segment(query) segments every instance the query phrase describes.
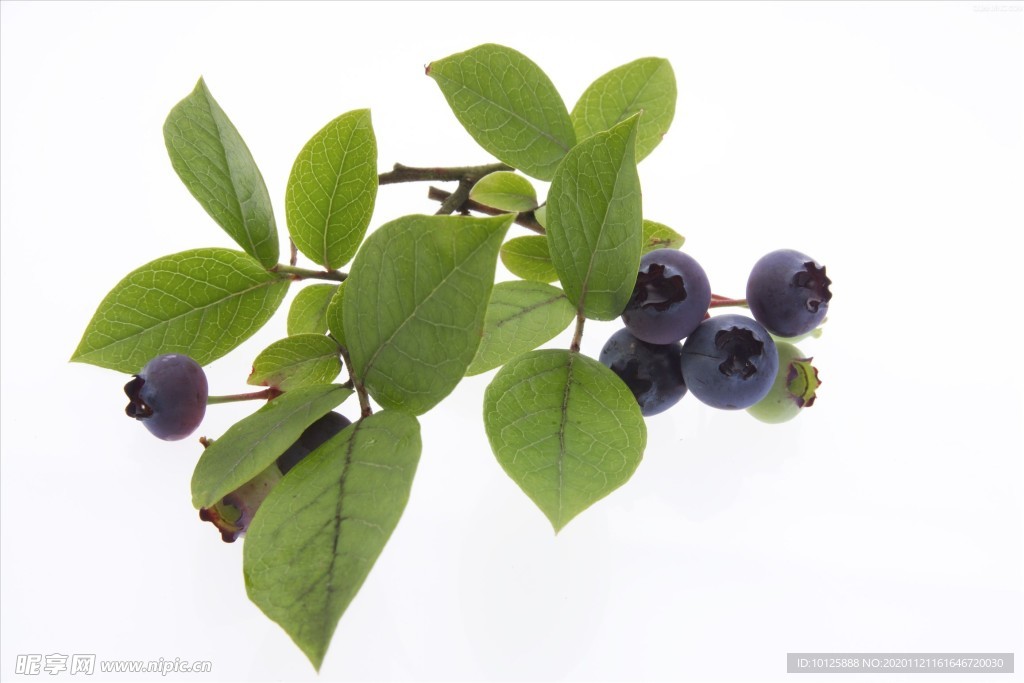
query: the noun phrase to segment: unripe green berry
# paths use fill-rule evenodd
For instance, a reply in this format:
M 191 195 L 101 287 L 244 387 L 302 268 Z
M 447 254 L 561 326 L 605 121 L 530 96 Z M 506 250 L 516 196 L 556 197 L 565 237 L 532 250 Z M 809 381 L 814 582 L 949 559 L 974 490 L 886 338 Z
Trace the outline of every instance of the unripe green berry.
M 747 412 L 762 422 L 771 423 L 781 423 L 793 419 L 803 408 L 812 406 L 816 398 L 816 390 L 821 383 L 818 378 L 817 369 L 811 364 L 812 358 L 806 356 L 795 346 L 786 342 L 776 342 L 779 359 L 779 364 L 775 381 L 764 399 L 747 409 Z

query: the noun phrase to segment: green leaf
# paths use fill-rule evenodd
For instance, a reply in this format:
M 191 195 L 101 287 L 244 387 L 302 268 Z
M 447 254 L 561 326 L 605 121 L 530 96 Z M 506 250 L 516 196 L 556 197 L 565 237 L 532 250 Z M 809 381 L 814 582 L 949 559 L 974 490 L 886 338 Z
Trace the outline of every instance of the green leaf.
M 169 353 L 185 354 L 204 365 L 224 355 L 253 334 L 273 315 L 285 295 L 290 280 L 268 272 L 247 255 L 227 249 L 205 248 L 178 253 L 157 259 L 132 272 L 114 287 L 101 302 L 71 359 L 127 373 L 136 373 L 154 356 Z
M 481 339 L 485 313 L 491 293 L 499 246 L 513 219 L 512 214 L 490 218 L 438 216 L 405 216 L 382 226 L 368 237 L 354 262 L 344 288 L 343 324 L 354 375 L 382 407 L 401 409 L 417 415 L 429 410 L 454 389 L 473 359 Z
M 338 345 L 330 338 L 321 334 L 300 334 L 276 341 L 269 346 L 258 355 L 253 364 L 253 369 L 247 381 L 251 385 L 275 387 L 284 391 L 303 386 L 329 383 L 337 377 L 341 370 L 341 364 Z
M 531 211 L 537 207 L 537 200 L 536 191 L 528 180 L 522 176 L 512 172 L 504 171 L 497 171 L 486 176 L 476 183 L 470 191 L 470 199 L 491 207 L 505 211 L 514 212 Z
M 534 63 L 521 53 L 501 45 L 485 44 L 434 62 L 427 66 L 427 74 L 435 80 L 461 124 L 482 147 L 502 161 L 539 180 L 550 180 L 559 161 L 575 144 L 576 138 L 566 106 L 548 76 Z
M 684 237 L 666 225 L 645 219 L 642 221 L 642 253 L 646 253 L 659 249 L 666 248 L 677 249 L 681 248 L 685 241 Z
M 212 506 L 227 494 L 249 481 L 268 467 L 295 442 L 307 427 L 340 404 L 351 395 L 352 391 L 339 385 L 316 385 L 289 391 L 270 401 L 253 414 L 236 423 L 222 436 L 214 441 L 204 450 L 194 471 L 191 483 L 193 505 L 197 508 Z
M 174 169 L 190 192 L 210 215 L 237 243 L 241 248 L 268 269 L 277 264 L 279 253 L 277 230 L 270 199 L 264 180 L 248 148 L 237 130 L 214 99 L 201 77 L 193 92 L 176 105 L 167 117 L 163 128 L 165 143 Z
M 338 289 L 338 285 L 324 284 L 315 284 L 306 286 L 299 290 L 292 302 L 288 313 L 287 324 L 287 331 L 290 336 L 305 333 L 322 334 L 328 330 L 327 315 L 327 310 L 331 300 Z
M 467 370 L 467 375 L 475 375 L 495 368 L 549 341 L 566 328 L 574 317 L 575 311 L 562 291 L 556 287 L 538 282 L 515 281 L 497 283 L 494 287 L 486 313 L 483 336 L 475 358 Z
M 547 231 L 552 260 L 570 301 L 589 318 L 611 320 L 619 316 L 632 293 L 641 255 L 642 217 L 640 185 L 634 158 L 634 145 L 638 116 L 634 116 L 606 132 L 596 134 L 576 146 L 558 167 L 548 194 Z
M 534 212 L 534 218 L 542 227 L 547 228 L 547 218 L 546 220 L 547 207 L 546 203 L 538 207 Z
M 346 345 L 344 330 L 343 313 L 343 309 L 345 282 L 342 282 L 339 286 L 328 305 L 327 314 L 327 323 L 330 333 L 338 343 L 344 346 Z
M 661 58 L 642 58 L 614 69 L 594 81 L 581 96 L 571 114 L 577 138 L 581 141 L 594 134 L 608 129 L 639 112 L 643 112 L 637 131 L 636 146 L 637 163 L 644 158 L 656 147 L 667 132 L 674 117 L 677 94 L 674 72 L 668 60 Z
M 377 163 L 377 148 L 369 110 L 347 112 L 330 122 L 307 142 L 296 158 L 286 188 L 286 215 L 289 232 L 297 248 L 306 256 L 328 270 L 339 268 L 354 256 L 364 236 L 372 215 L 378 186 Z
M 405 509 L 421 450 L 420 428 L 415 418 L 401 412 L 384 411 L 363 419 L 343 431 L 302 460 L 266 498 L 250 526 L 243 550 L 244 574 L 248 596 L 270 618 L 281 625 L 319 671 L 337 623 L 370 572 Z
M 540 235 L 531 235 L 511 239 L 502 246 L 500 253 L 502 262 L 509 271 L 518 277 L 536 282 L 549 283 L 558 280 L 558 275 L 551 260 L 547 237 Z
M 551 522 L 557 532 L 578 514 L 626 482 L 640 463 L 646 442 L 646 428 L 637 401 L 623 382 L 609 369 L 600 363 L 576 352 L 561 350 L 539 350 L 519 356 L 500 370 L 485 392 L 484 411 L 485 428 L 493 451 L 506 472 L 538 506 Z

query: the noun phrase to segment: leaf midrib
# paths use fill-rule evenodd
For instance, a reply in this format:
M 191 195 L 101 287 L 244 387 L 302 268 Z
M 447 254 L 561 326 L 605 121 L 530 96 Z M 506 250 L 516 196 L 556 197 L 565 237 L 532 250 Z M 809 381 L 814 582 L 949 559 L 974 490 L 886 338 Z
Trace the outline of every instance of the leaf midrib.
M 526 125 L 526 127 L 535 131 L 555 144 L 564 153 L 568 152 L 572 146 L 555 137 L 553 133 L 548 132 L 512 110 L 489 98 L 483 93 L 463 83 L 432 70 L 431 74 L 438 78 L 457 84 L 461 88 L 477 96 L 482 102 L 493 105 L 498 109 L 506 113 Z
M 218 150 L 226 168 L 232 192 L 239 209 L 239 214 L 242 223 L 241 227 L 254 256 L 259 253 L 250 229 L 246 211 L 243 207 L 243 201 L 239 195 L 234 170 L 227 157 L 224 136 L 220 122 L 214 108 L 219 109 L 219 105 L 215 103 L 204 81 L 203 83 L 203 96 L 206 103 L 209 115 L 216 129 L 217 138 L 220 143 Z
M 608 215 L 622 175 L 623 161 L 630 150 L 627 143 L 623 148 L 622 155 L 615 173 L 615 178 L 609 198 L 605 205 L 600 227 L 595 244 L 595 248 L 591 251 L 586 274 L 581 284 L 581 292 L 577 309 L 578 314 L 583 315 L 589 288 L 589 282 L 598 252 L 598 248 L 608 226 Z
M 352 392 L 339 385 L 332 385 L 332 389 L 322 393 L 318 393 L 305 402 L 296 406 L 293 410 L 283 416 L 269 428 L 262 430 L 265 434 L 251 444 L 254 450 L 263 444 L 278 428 L 292 417 L 304 410 L 308 411 L 313 403 L 325 398 L 334 392 L 340 390 L 349 394 Z M 231 480 L 231 477 L 243 463 L 248 462 L 250 458 L 244 457 L 234 461 L 225 474 L 217 482 L 217 486 L 209 486 L 205 488 L 202 506 L 208 506 L 214 504 L 220 496 L 215 496 L 209 491 L 218 491 L 226 488 L 222 482 Z M 246 455 L 252 455 L 251 451 Z
M 564 293 L 560 292 L 543 301 L 537 302 L 521 308 L 514 314 L 501 320 L 495 324 L 494 329 L 497 329 L 512 321 L 524 316 L 529 313 L 541 308 L 549 305 L 561 299 L 567 298 Z
M 123 337 L 115 339 L 104 345 L 92 348 L 87 352 L 77 356 L 73 359 L 85 358 L 93 354 L 101 352 L 110 347 L 130 340 L 134 338 L 161 328 L 197 312 L 205 313 L 207 309 L 220 305 L 234 298 L 242 296 L 267 286 L 288 282 L 286 277 L 272 277 L 247 288 L 234 292 L 227 296 L 202 306 L 193 308 L 188 311 L 173 317 L 164 319 L 156 324 L 149 327 L 143 327 L 139 332 Z M 117 299 L 115 303 L 128 306 Z
M 461 271 L 463 265 L 469 261 L 481 250 L 488 247 L 494 234 L 490 234 L 473 249 L 470 253 L 460 260 L 456 267 L 451 269 L 426 296 L 418 302 L 410 313 L 392 332 L 387 339 L 381 342 L 364 365 L 361 379 L 364 383 L 370 373 L 376 360 L 385 348 L 389 347 L 391 343 L 399 333 L 409 322 L 417 317 L 417 312 L 457 273 Z

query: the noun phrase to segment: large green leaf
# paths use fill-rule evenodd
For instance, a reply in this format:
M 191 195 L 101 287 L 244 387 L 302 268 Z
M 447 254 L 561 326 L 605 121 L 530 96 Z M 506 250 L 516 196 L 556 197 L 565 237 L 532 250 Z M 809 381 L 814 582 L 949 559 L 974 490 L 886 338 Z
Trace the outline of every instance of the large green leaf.
M 575 147 L 559 166 L 549 190 L 547 205 L 547 231 L 552 261 L 570 301 L 589 318 L 611 320 L 620 315 L 633 290 L 641 253 L 642 227 L 641 191 L 634 156 L 634 144 L 638 114 L 606 131 L 595 134 Z
M 538 179 L 550 180 L 559 161 L 576 142 L 573 125 L 564 102 L 549 78 L 538 66 L 521 53 L 501 45 L 485 44 L 433 62 L 427 68 L 427 74 L 435 80 L 461 124 L 482 147 L 502 161 Z
M 302 386 L 330 383 L 342 371 L 338 345 L 330 338 L 322 334 L 307 333 L 288 337 L 274 342 L 260 353 L 253 362 L 253 369 L 247 381 L 249 384 L 274 387 L 286 391 Z
M 501 261 L 511 273 L 526 280 L 544 283 L 549 283 L 557 280 L 558 276 L 551 259 L 547 237 L 540 235 L 529 235 L 514 238 L 503 244 L 500 253 Z
M 354 375 L 381 406 L 420 414 L 431 408 L 453 390 L 474 357 L 482 335 L 485 312 L 491 294 L 498 252 L 513 215 L 488 218 L 437 216 L 405 216 L 382 226 L 368 237 L 355 260 L 343 290 L 343 326 Z
M 214 99 L 201 77 L 193 92 L 176 105 L 167 117 L 163 128 L 165 143 L 174 169 L 187 188 L 209 214 L 238 244 L 243 250 L 268 268 L 277 264 L 279 249 L 277 231 L 269 194 L 262 176 L 248 148 L 237 130 Z
M 574 317 L 574 310 L 563 292 L 556 287 L 538 282 L 514 281 L 497 283 L 494 287 L 486 313 L 483 336 L 475 358 L 467 370 L 467 375 L 475 375 L 495 368 L 526 352 L 530 351 L 553 338 L 567 327 Z
M 639 112 L 643 113 L 637 130 L 636 147 L 637 162 L 646 157 L 659 143 L 669 128 L 674 116 L 677 94 L 674 73 L 668 59 L 650 57 L 639 59 L 614 69 L 595 80 L 580 97 L 571 114 L 577 138 L 583 140 L 594 134 L 608 129 Z
M 254 333 L 272 316 L 285 295 L 290 280 L 268 272 L 248 255 L 227 249 L 207 248 L 183 252 L 157 259 L 132 272 L 114 287 L 101 302 L 71 360 L 89 363 L 127 373 L 136 373 L 154 356 L 167 353 L 185 354 L 204 365 L 226 354 Z
M 290 306 L 287 319 L 287 330 L 289 335 L 293 335 L 306 333 L 323 334 L 328 330 L 327 315 L 327 310 L 331 300 L 338 288 L 338 285 L 326 284 L 315 284 L 306 286 L 298 291 Z
M 557 532 L 579 513 L 623 484 L 630 478 L 641 460 L 646 441 L 646 427 L 637 401 L 622 381 L 604 365 L 577 352 L 561 350 L 539 350 L 520 356 L 503 367 L 485 391 L 485 427 L 493 451 L 502 467 L 547 516 Z
M 356 110 L 342 115 L 330 122 L 307 142 L 296 158 L 287 185 L 285 202 L 288 230 L 297 248 L 310 259 L 329 270 L 341 267 L 354 256 L 364 236 L 372 215 L 378 186 L 377 163 L 377 148 L 369 110 Z
M 249 529 L 243 550 L 245 583 L 249 597 L 267 616 L 281 625 L 319 670 L 337 623 L 366 578 L 398 522 L 405 507 L 421 451 L 420 428 L 415 418 L 397 411 L 384 411 L 363 419 L 343 431 L 302 460 L 266 498 Z
M 470 199 L 491 207 L 505 211 L 514 212 L 531 211 L 537 207 L 537 197 L 535 189 L 525 177 L 509 171 L 498 171 L 489 174 L 476 183 L 470 191 Z
M 191 484 L 193 506 L 197 508 L 212 506 L 227 494 L 249 481 L 263 471 L 293 444 L 307 427 L 344 401 L 353 392 L 339 385 L 318 385 L 305 387 L 287 392 L 270 401 L 256 412 L 233 425 L 223 436 L 215 440 L 204 450 L 194 471 Z

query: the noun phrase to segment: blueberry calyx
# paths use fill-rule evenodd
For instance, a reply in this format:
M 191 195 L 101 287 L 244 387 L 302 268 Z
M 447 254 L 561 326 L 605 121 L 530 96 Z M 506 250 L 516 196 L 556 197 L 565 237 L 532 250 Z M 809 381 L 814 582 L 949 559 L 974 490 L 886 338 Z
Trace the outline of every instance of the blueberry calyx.
M 806 308 L 812 313 L 817 313 L 822 304 L 826 304 L 833 298 L 829 288 L 832 282 L 827 276 L 825 266 L 819 266 L 813 261 L 808 261 L 803 264 L 804 269 L 795 273 L 792 279 L 792 286 L 800 288 L 805 288 L 811 290 L 811 294 L 806 301 Z
M 817 368 L 812 365 L 813 357 L 793 359 L 789 364 L 786 380 L 786 387 L 792 399 L 800 409 L 813 406 L 816 399 L 816 390 L 821 384 Z
M 153 415 L 153 409 L 143 401 L 140 394 L 145 380 L 135 374 L 132 379 L 124 386 L 124 390 L 130 401 L 125 410 L 127 416 L 137 419 L 145 419 Z
M 726 358 L 719 366 L 719 371 L 728 378 L 738 374 L 743 379 L 747 379 L 757 373 L 757 367 L 750 359 L 762 356 L 764 347 L 763 343 L 755 338 L 751 330 L 737 327 L 733 327 L 727 330 L 721 330 L 716 333 L 714 340 L 716 348 L 727 354 Z
M 283 477 L 276 464 L 272 465 L 247 483 L 226 495 L 211 507 L 200 509 L 199 516 L 202 521 L 213 523 L 221 533 L 222 540 L 227 543 L 231 543 L 244 535 L 257 511 L 266 497 Z
M 645 309 L 652 309 L 660 312 L 667 310 L 675 303 L 683 301 L 688 297 L 682 275 L 673 275 L 666 277 L 664 265 L 655 263 L 650 265 L 647 271 L 642 270 L 638 273 L 632 299 L 636 304 Z

